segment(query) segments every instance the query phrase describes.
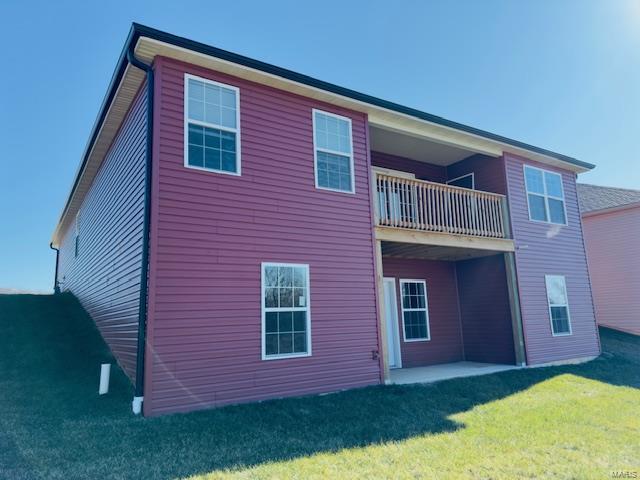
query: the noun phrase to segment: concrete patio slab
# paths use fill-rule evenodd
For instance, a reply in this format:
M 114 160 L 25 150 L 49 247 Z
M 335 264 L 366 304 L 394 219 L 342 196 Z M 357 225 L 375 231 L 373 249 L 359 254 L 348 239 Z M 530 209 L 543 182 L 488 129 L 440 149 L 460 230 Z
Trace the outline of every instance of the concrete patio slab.
M 483 375 L 503 371 L 522 368 L 514 365 L 494 364 L 464 361 L 460 362 L 420 367 L 395 369 L 391 370 L 389 384 L 405 384 L 430 383 L 448 379 Z

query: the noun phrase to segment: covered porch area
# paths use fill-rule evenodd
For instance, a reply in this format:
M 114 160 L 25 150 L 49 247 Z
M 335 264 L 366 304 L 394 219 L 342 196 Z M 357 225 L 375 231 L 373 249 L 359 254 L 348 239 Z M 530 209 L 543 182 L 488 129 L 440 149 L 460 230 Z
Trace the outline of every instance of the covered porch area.
M 446 238 L 439 244 L 432 236 L 403 238 L 408 232 L 399 229 L 397 236 L 386 230 L 378 231 L 380 283 L 382 351 L 386 383 L 398 384 L 435 382 L 443 379 L 479 375 L 517 368 L 525 363 L 525 357 L 513 261 L 513 245 L 511 241 L 472 242 L 467 246 L 458 238 L 449 246 Z
M 386 383 L 418 383 L 516 368 L 526 364 L 514 259 L 515 246 L 511 234 L 504 160 L 499 152 L 490 152 L 475 144 L 461 143 L 452 138 L 434 138 L 427 132 L 407 132 L 382 122 L 370 121 L 372 175 L 375 215 L 376 274 L 379 309 L 380 350 Z

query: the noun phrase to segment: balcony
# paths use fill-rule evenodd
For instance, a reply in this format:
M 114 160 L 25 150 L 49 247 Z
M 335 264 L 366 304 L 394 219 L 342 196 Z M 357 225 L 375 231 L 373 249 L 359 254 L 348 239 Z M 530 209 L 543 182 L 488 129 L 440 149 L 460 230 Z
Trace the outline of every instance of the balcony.
M 513 242 L 510 238 L 506 198 L 504 195 L 398 176 L 386 173 L 375 172 L 376 210 L 376 237 L 380 241 L 418 244 L 492 251 L 513 251 Z

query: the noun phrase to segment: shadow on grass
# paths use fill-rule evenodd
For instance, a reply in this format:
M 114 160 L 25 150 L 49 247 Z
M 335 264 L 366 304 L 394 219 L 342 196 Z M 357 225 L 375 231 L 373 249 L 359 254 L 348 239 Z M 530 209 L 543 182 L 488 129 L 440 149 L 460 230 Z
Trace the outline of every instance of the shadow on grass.
M 227 468 L 239 468 L 319 453 L 407 439 L 414 436 L 453 431 L 464 426 L 451 421 L 449 416 L 513 394 L 560 374 L 569 373 L 616 385 L 640 387 L 640 339 L 608 330 L 601 333 L 605 354 L 597 360 L 581 365 L 511 371 L 481 377 L 457 379 L 424 386 L 379 386 L 322 396 L 272 401 L 148 419 L 133 416 L 129 411 L 133 390 L 120 368 L 112 368 L 111 391 L 107 396 L 97 396 L 99 363 L 115 361 L 90 320 L 71 295 L 45 296 L 0 296 L 0 415 L 0 478 L 175 478 Z

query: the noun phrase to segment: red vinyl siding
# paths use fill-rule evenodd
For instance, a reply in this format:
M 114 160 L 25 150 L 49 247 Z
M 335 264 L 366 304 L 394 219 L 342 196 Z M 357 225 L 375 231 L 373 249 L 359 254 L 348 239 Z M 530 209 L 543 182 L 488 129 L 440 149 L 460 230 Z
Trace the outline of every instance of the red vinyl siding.
M 583 216 L 583 225 L 597 320 L 601 325 L 640 335 L 640 206 Z
M 503 157 L 497 158 L 477 154 L 455 163 L 447 167 L 447 179 L 453 179 L 470 173 L 474 173 L 475 189 L 490 192 L 502 194 L 507 194 L 507 189 L 505 175 L 505 166 Z
M 466 360 L 491 363 L 500 363 L 511 364 L 515 363 L 511 317 L 504 259 L 503 254 L 456 262 L 460 310 Z
M 371 209 L 370 205 L 366 115 L 326 105 L 289 93 L 160 57 L 157 61 L 156 149 L 154 159 L 149 332 L 144 410 L 146 414 L 156 414 L 278 397 L 324 392 L 380 383 L 380 365 L 371 352 L 378 350 Z M 242 176 L 233 176 L 189 169 L 183 166 L 183 91 L 185 71 L 240 88 Z M 261 356 L 261 262 L 301 263 L 310 265 L 312 357 L 262 361 Z M 356 195 L 315 189 L 312 120 L 313 107 L 346 116 L 352 119 Z
M 143 85 L 132 105 L 89 190 L 80 208 L 79 219 L 79 256 L 75 259 L 75 223 L 64 234 L 60 246 L 59 270 L 58 277 L 62 290 L 72 291 L 93 319 L 117 360 L 129 377 L 134 379 L 136 364 L 138 312 L 139 306 L 144 200 L 144 188 L 146 141 L 146 89 Z
M 459 361 L 464 359 L 459 314 L 455 270 L 455 262 L 412 259 L 383 258 L 383 269 L 384 277 L 396 278 L 396 289 L 402 362 L 403 368 Z M 426 280 L 430 333 L 431 340 L 416 342 L 405 342 L 403 338 L 402 311 L 401 306 L 400 279 Z
M 423 162 L 417 161 L 403 157 L 375 151 L 371 151 L 371 162 L 374 167 L 378 167 L 391 169 L 405 172 L 414 173 L 417 179 L 425 180 L 435 182 L 445 183 L 447 178 L 447 171 L 445 167 Z
M 527 358 L 530 364 L 536 364 L 599 355 L 599 341 L 595 322 L 594 311 L 576 191 L 575 173 L 547 166 L 513 155 L 505 155 L 510 212 L 516 246 L 516 265 Z M 562 174 L 568 224 L 564 226 L 535 222 L 529 220 L 523 168 L 524 164 L 546 169 Z M 545 283 L 545 274 L 565 275 L 573 334 L 569 336 L 552 336 L 549 315 Z

